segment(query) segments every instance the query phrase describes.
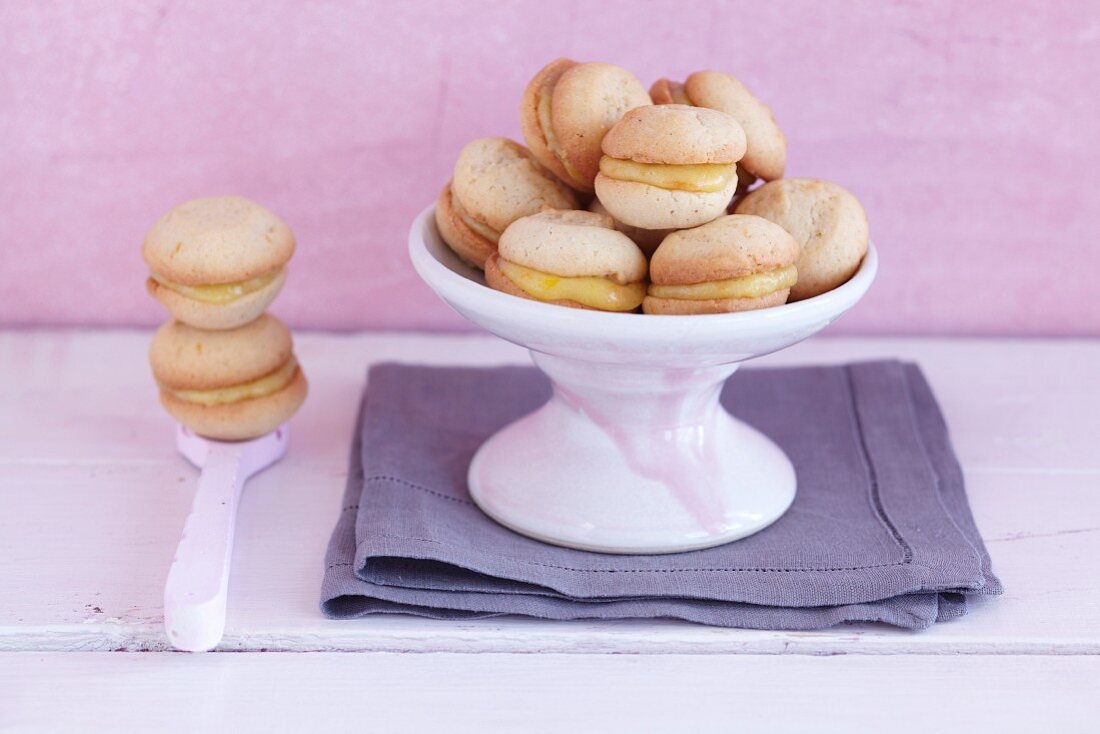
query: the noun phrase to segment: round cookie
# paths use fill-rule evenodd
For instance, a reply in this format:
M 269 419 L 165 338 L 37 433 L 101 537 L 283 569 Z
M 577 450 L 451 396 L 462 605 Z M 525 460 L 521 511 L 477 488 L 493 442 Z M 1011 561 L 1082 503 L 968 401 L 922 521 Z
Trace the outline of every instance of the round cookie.
M 294 356 L 290 332 L 277 318 L 266 314 L 237 329 L 213 331 L 202 330 L 178 321 L 170 321 L 157 330 L 150 348 L 149 360 L 160 391 L 160 402 L 174 418 L 200 435 L 219 440 L 242 440 L 258 437 L 273 430 L 292 416 L 306 397 L 307 382 Z
M 611 64 L 598 62 L 580 63 L 564 58 L 553 61 L 537 73 L 525 89 L 520 105 L 520 125 L 525 140 L 535 158 L 568 185 L 580 191 L 591 193 L 599 166 L 602 138 L 628 110 L 652 104 L 643 85 L 625 69 Z
M 441 192 L 436 202 L 434 216 L 441 238 L 465 263 L 477 268 L 485 268 L 485 262 L 496 252 L 496 245 L 492 241 L 476 232 L 457 214 L 453 202 L 453 189 L 450 181 Z
M 649 93 L 654 105 L 675 104 L 694 106 L 692 102 L 688 97 L 685 91 L 682 83 L 663 78 L 656 81 L 651 87 Z
M 734 118 L 719 111 L 681 105 L 662 105 L 633 109 L 603 138 L 603 155 L 595 184 L 597 197 L 614 218 L 626 224 L 647 229 L 678 229 L 694 227 L 714 219 L 724 213 L 737 187 L 736 163 L 745 154 L 745 133 Z
M 747 141 L 747 150 L 739 165 L 742 191 L 758 177 L 768 181 L 782 178 L 786 161 L 786 139 L 769 108 L 758 99 L 734 75 L 713 71 L 701 71 L 691 74 L 682 84 L 665 79 L 658 80 L 650 90 L 654 104 L 687 104 L 722 111 L 734 117 L 744 129 Z
M 650 285 L 642 307 L 647 314 L 683 315 L 734 312 L 766 308 L 783 304 L 798 276 L 795 267 L 800 248 L 796 240 L 781 227 L 760 217 L 741 215 L 725 215 L 699 227 L 675 232 L 667 236 L 650 260 Z
M 146 283 L 148 291 L 180 321 L 205 329 L 231 329 L 256 319 L 277 295 L 286 279 L 286 263 L 295 251 L 295 238 L 289 227 L 267 209 L 243 197 L 226 196 L 192 200 L 176 207 L 160 218 L 147 234 L 142 247 L 143 256 L 152 273 Z
M 757 215 L 776 223 L 790 233 L 801 244 L 801 255 L 798 261 L 798 282 L 791 290 L 791 301 L 813 297 L 843 284 L 855 273 L 868 249 L 869 227 L 864 209 L 855 196 L 835 183 L 816 179 L 783 179 L 770 182 L 749 193 L 737 206 L 737 214 Z
M 486 263 L 486 282 L 492 288 L 521 297 L 564 306 L 619 312 L 636 310 L 645 295 L 646 258 L 638 246 L 625 235 L 614 229 L 610 217 L 586 211 L 565 211 L 547 210 L 518 220 L 507 228 L 501 238 L 498 250 Z
M 614 228 L 625 234 L 649 257 L 656 249 L 667 235 L 675 230 L 667 229 L 653 230 L 636 227 L 622 223 L 612 218 Z M 588 206 L 588 210 L 600 214 L 610 217 L 609 213 L 598 198 L 594 198 Z
M 468 143 L 459 154 L 452 180 L 444 189 L 437 202 L 435 214 L 437 225 L 445 241 L 463 260 L 476 267 L 483 268 L 485 260 L 494 252 L 501 233 L 514 220 L 537 212 L 544 206 L 559 209 L 573 209 L 578 207 L 576 195 L 550 172 L 539 164 L 526 148 L 506 138 L 482 138 Z

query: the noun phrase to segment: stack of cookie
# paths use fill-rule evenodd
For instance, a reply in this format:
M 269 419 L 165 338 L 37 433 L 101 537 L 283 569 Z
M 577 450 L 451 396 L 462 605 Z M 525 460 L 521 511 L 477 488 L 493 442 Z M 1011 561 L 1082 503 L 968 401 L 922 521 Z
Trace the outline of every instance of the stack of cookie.
M 656 314 L 722 313 L 772 307 L 819 295 L 845 282 L 856 272 L 868 247 L 867 217 L 857 199 L 838 185 L 818 179 L 784 179 L 787 141 L 770 110 L 731 74 L 707 70 L 691 74 L 683 83 L 660 79 L 648 91 L 626 70 L 607 63 L 582 63 L 560 58 L 543 68 L 528 85 L 521 102 L 520 124 L 528 148 L 505 138 L 476 139 L 462 149 L 452 177 L 437 201 L 435 219 L 442 238 L 465 262 L 484 270 L 488 286 L 521 297 L 577 308 Z
M 280 320 L 264 312 L 282 288 L 296 243 L 290 228 L 266 208 L 241 197 L 230 196 L 192 200 L 174 208 L 156 222 L 146 237 L 141 251 L 151 273 L 147 281 L 148 291 L 175 317 L 156 332 L 150 351 L 150 363 L 160 391 L 160 402 L 173 417 L 199 435 L 219 440 L 241 440 L 259 437 L 275 429 L 298 409 L 307 394 L 307 383 L 294 355 L 291 333 Z

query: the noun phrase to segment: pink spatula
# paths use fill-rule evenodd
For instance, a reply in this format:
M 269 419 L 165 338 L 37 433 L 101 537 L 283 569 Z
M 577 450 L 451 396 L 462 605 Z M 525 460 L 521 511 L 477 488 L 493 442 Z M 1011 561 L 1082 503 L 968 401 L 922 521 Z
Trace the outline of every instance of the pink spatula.
M 237 508 L 242 489 L 248 478 L 278 461 L 285 454 L 288 437 L 286 424 L 271 433 L 249 441 L 227 442 L 206 439 L 179 425 L 177 432 L 177 447 L 181 454 L 202 471 L 192 506 L 166 582 L 164 600 L 165 628 L 170 642 L 176 649 L 195 652 L 212 650 L 221 639 L 225 628 L 227 593 Z

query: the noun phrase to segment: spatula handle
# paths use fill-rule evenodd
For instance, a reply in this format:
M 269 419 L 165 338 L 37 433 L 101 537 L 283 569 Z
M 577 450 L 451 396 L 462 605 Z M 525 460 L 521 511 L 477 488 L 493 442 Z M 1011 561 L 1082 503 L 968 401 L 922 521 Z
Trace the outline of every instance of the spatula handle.
M 166 631 L 173 646 L 185 651 L 203 651 L 213 649 L 221 639 L 225 626 L 227 593 L 236 515 L 240 496 L 247 475 L 241 446 L 213 443 L 205 462 L 191 509 L 166 582 L 164 601 Z

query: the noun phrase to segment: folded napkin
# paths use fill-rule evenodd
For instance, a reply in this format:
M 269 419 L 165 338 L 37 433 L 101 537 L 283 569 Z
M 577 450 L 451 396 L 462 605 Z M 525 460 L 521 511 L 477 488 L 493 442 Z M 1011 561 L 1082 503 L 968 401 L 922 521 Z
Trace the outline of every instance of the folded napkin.
M 776 523 L 755 535 L 717 548 L 667 555 L 637 556 L 608 555 L 556 547 L 523 537 L 493 522 L 472 503 L 466 488 L 466 470 L 475 450 L 494 432 L 549 399 L 549 382 L 535 368 L 443 368 L 390 364 L 371 369 L 353 447 L 344 505 L 327 552 L 321 609 L 335 619 L 398 611 L 448 620 L 515 614 L 551 619 L 671 617 L 714 625 L 771 629 L 818 629 L 845 622 L 877 621 L 915 629 L 965 614 L 967 594 L 997 594 L 1001 588 L 969 511 L 962 475 L 932 393 L 917 366 L 895 361 L 832 367 L 742 370 L 729 380 L 721 399 L 732 413 L 768 435 L 786 451 L 797 471 L 798 491 L 791 509 Z

